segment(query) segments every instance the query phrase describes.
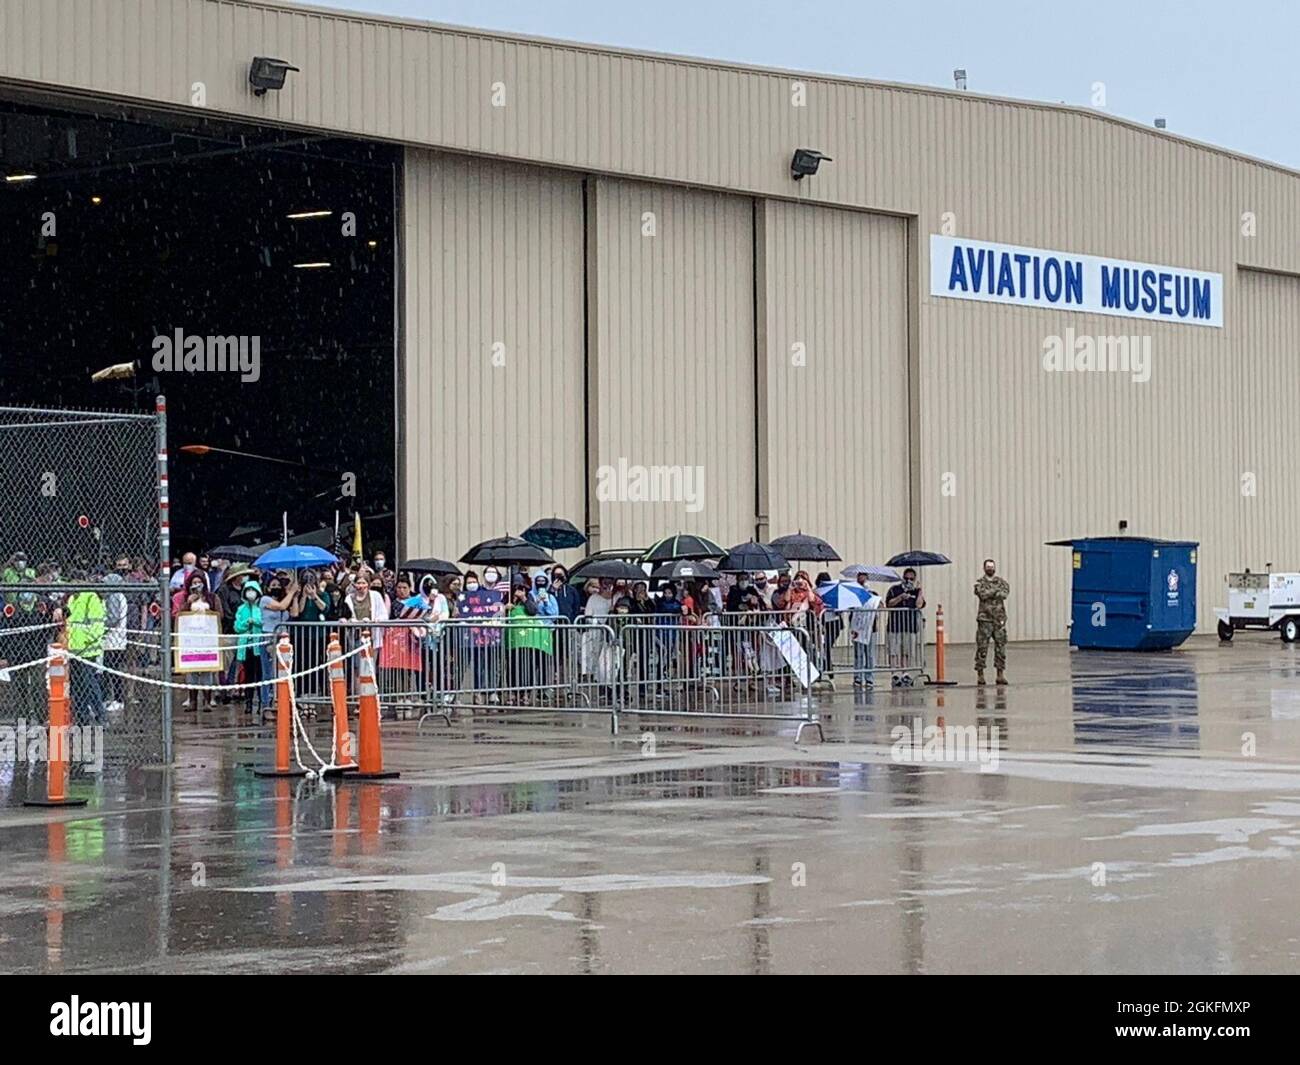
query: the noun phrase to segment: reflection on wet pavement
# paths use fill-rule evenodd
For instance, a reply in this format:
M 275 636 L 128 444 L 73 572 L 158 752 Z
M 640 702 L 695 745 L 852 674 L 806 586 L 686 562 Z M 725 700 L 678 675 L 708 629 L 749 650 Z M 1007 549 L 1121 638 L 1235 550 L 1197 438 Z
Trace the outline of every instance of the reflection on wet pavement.
M 632 716 L 614 737 L 602 717 L 486 714 L 417 735 L 412 722 L 385 727 L 385 758 L 403 777 L 381 784 L 256 779 L 247 767 L 264 758 L 269 738 L 224 717 L 180 726 L 174 770 L 144 769 L 73 781 L 88 808 L 46 812 L 15 805 L 42 781 L 25 762 L 0 766 L 0 969 L 19 972 L 308 972 L 1293 971 L 1300 959 L 1300 934 L 1293 919 L 1300 812 L 1300 667 L 1293 647 L 1261 635 L 1222 646 L 1209 639 L 1165 655 L 1072 654 L 1054 643 L 1013 649 L 1014 687 L 843 693 L 821 703 L 828 742 L 793 744 L 793 728 L 653 721 L 653 745 Z M 974 725 L 971 734 L 997 737 L 996 765 L 942 760 L 945 740 Z M 918 738 L 914 761 L 896 760 L 899 730 Z M 920 736 L 937 741 L 926 758 Z

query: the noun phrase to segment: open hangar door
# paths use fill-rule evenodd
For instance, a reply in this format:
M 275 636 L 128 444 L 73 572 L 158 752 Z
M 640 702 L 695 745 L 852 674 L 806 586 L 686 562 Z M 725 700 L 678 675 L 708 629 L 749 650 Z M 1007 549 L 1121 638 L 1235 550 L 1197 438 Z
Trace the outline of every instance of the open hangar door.
M 392 542 L 395 444 L 394 205 L 399 152 L 388 146 L 61 99 L 0 93 L 0 389 L 8 405 L 151 410 L 156 392 L 168 399 L 174 553 L 230 541 L 257 542 L 278 538 L 283 511 L 298 534 L 333 525 L 335 511 L 377 516 L 367 528 L 367 542 Z M 92 373 L 130 363 L 133 371 L 96 384 Z

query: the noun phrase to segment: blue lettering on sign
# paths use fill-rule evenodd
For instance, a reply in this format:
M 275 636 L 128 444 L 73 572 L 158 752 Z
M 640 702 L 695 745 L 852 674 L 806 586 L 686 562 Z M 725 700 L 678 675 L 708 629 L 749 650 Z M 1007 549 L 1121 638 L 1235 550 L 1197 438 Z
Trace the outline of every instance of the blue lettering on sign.
M 972 286 L 975 291 L 979 291 L 984 268 L 984 251 L 980 250 L 977 255 L 973 249 L 968 249 L 967 252 Z
M 1149 314 L 1155 310 L 1157 297 L 1155 287 L 1156 276 L 1154 270 L 1146 269 L 1141 272 L 1141 280 L 1143 296 L 1141 303 L 1141 309 Z
M 961 247 L 955 247 L 953 252 L 948 285 L 950 291 L 956 289 L 959 285 L 962 291 L 967 291 L 967 281 L 963 261 Z
M 1211 284 L 1209 279 L 1192 278 L 1193 304 L 1193 316 L 1208 320 L 1212 318 L 1211 305 Z
M 1074 302 L 1080 305 L 1083 301 L 1082 289 L 1083 271 L 1083 266 L 1081 262 L 1066 260 L 1065 266 L 1066 303 Z
M 932 236 L 931 291 L 935 294 L 1031 305 L 1078 308 L 1087 311 L 1222 325 L 1218 288 L 1222 283 L 1221 275 L 1098 257 L 937 236 Z
M 1101 299 L 1103 308 L 1113 309 L 1120 307 L 1120 285 L 1122 271 L 1103 264 L 1101 268 Z
M 1062 281 L 1062 273 L 1060 261 L 1053 257 L 1045 260 L 1044 271 L 1044 291 L 1048 301 L 1054 303 L 1058 301 L 1060 297 Z

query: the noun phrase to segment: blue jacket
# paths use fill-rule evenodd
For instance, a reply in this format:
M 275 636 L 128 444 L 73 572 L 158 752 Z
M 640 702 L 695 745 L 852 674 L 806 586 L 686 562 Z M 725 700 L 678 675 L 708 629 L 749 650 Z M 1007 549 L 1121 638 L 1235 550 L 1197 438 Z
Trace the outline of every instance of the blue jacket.
M 550 589 L 550 598 L 554 600 L 557 607 L 558 615 L 573 620 L 580 616 L 583 608 L 582 597 L 579 591 L 566 581 L 558 590 L 553 585 Z

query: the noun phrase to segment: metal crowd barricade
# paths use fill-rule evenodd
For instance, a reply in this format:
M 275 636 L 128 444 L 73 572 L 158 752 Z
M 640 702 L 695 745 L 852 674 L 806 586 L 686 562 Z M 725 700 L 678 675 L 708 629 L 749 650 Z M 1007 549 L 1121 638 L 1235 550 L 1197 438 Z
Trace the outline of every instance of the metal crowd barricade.
M 796 743 L 809 726 L 823 734 L 813 704 L 813 687 L 819 676 L 809 631 L 781 623 L 742 623 L 736 615 L 725 618 L 715 615 L 717 624 L 693 625 L 641 616 L 618 618 L 612 624 L 619 637 L 617 670 L 620 676 L 616 696 L 620 712 L 641 715 L 783 721 L 797 724 Z
M 344 653 L 357 648 L 362 630 L 371 631 L 381 708 L 396 718 L 442 716 L 454 708 L 480 707 L 486 709 L 551 708 L 614 714 L 615 664 L 608 648 L 615 643 L 611 629 L 597 620 L 539 617 L 460 618 L 434 623 L 424 620 L 287 622 L 279 628 L 290 634 L 298 672 L 326 663 L 329 634 L 338 631 Z M 309 711 L 330 702 L 327 672 L 320 670 L 300 679 L 297 695 L 299 706 Z M 347 660 L 349 705 L 357 706 L 356 659 Z
M 873 686 L 887 682 L 894 687 L 911 687 L 926 671 L 925 644 L 925 619 L 921 610 L 882 607 L 872 609 L 824 610 L 820 613 L 771 611 L 727 612 L 717 615 L 723 627 L 757 623 L 788 626 L 803 633 L 818 673 L 814 687 L 834 689 L 837 678 L 849 676 L 854 686 Z

